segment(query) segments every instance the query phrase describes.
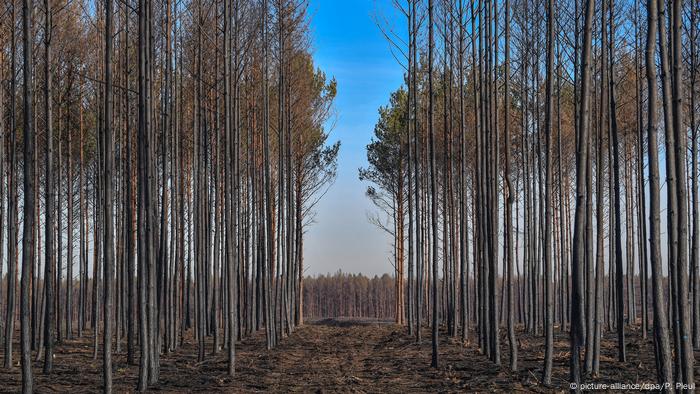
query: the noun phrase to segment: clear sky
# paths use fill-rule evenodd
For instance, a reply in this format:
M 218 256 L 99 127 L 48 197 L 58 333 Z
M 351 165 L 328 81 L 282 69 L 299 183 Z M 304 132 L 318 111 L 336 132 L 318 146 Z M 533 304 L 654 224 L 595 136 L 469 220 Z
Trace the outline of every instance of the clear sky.
M 336 125 L 331 132 L 330 143 L 341 140 L 338 164 L 338 176 L 335 183 L 317 206 L 316 222 L 309 228 L 305 238 L 305 275 L 333 273 L 339 269 L 345 272 L 370 275 L 394 272 L 391 262 L 391 239 L 387 234 L 368 222 L 368 213 L 375 213 L 376 209 L 364 194 L 368 184 L 358 180 L 358 168 L 367 166 L 366 146 L 372 138 L 374 126 L 378 118 L 378 108 L 388 102 L 390 93 L 401 85 L 403 69 L 393 56 L 388 42 L 375 22 L 378 18 L 385 25 L 392 22 L 401 34 L 405 21 L 388 0 L 310 0 L 311 27 L 313 39 L 313 52 L 316 65 L 338 81 L 338 93 L 335 103 L 336 117 L 331 121 Z M 662 176 L 661 195 L 661 244 L 667 243 L 665 208 L 667 199 L 664 174 Z M 666 174 L 663 150 L 660 154 L 660 172 Z M 647 191 L 647 209 L 649 209 L 649 196 Z M 662 253 L 662 260 L 666 260 L 666 253 Z
M 331 141 L 342 141 L 338 162 L 338 176 L 336 181 L 317 207 L 316 222 L 308 230 L 305 240 L 305 274 L 310 275 L 333 272 L 341 269 L 345 272 L 362 273 L 371 275 L 394 272 L 390 262 L 391 240 L 386 234 L 368 222 L 367 213 L 376 210 L 364 194 L 367 184 L 358 180 L 358 167 L 367 167 L 365 146 L 370 142 L 378 115 L 378 108 L 388 102 L 390 92 L 398 88 L 402 81 L 402 68 L 393 57 L 388 43 L 375 23 L 375 16 L 380 15 L 396 22 L 398 14 L 389 7 L 390 2 L 367 0 L 310 0 L 311 27 L 314 43 L 313 51 L 316 65 L 338 81 L 338 92 L 335 103 L 335 127 L 331 133 Z

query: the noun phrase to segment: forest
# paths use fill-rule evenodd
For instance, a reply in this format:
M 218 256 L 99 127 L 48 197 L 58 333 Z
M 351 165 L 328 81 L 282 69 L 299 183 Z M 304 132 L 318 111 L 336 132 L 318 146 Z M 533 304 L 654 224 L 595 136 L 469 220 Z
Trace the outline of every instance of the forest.
M 459 338 L 464 343 L 474 343 L 491 362 L 515 372 L 522 368 L 518 356 L 524 338 L 539 338 L 543 353 L 536 377 L 545 387 L 553 384 L 554 361 L 568 372 L 563 388 L 580 389 L 580 384 L 605 374 L 604 369 L 647 363 L 656 390 L 695 391 L 694 351 L 700 347 L 700 218 L 698 208 L 698 135 L 700 131 L 699 30 L 699 1 L 529 0 L 479 1 L 393 0 L 404 21 L 377 21 L 404 76 L 404 83 L 380 109 L 372 140 L 367 146 L 367 166 L 358 172 L 378 213 L 369 220 L 393 237 L 392 258 L 395 276 L 395 320 L 420 342 L 426 322 L 430 328 L 432 367 L 440 367 L 439 334 Z M 640 362 L 635 352 L 648 352 L 652 359 Z M 554 346 L 568 336 L 569 347 Z
M 0 326 L 2 391 L 137 391 L 288 392 L 583 391 L 593 388 L 694 392 L 700 343 L 700 151 L 700 0 L 386 0 L 399 17 L 373 17 L 404 79 L 378 110 L 372 139 L 366 144 L 366 165 L 356 171 L 374 211 L 368 220 L 391 238 L 391 273 L 371 277 L 356 273 L 307 275 L 304 240 L 321 200 L 337 178 L 340 143 L 330 138 L 339 83 L 316 64 L 313 46 L 313 8 L 309 0 L 2 0 L 0 23 Z
M 112 392 L 114 376 L 126 365 L 138 365 L 138 383 L 129 389 L 146 390 L 159 382 L 161 355 L 173 352 L 185 344 L 195 342 L 198 362 L 222 351 L 226 355 L 228 375 L 235 374 L 235 342 L 264 328 L 267 348 L 271 348 L 303 322 L 303 233 L 311 221 L 315 203 L 334 180 L 339 143 L 328 144 L 324 122 L 331 114 L 337 83 L 314 65 L 310 49 L 306 3 L 294 1 L 93 1 L 41 1 L 4 1 L 0 29 L 0 112 L 0 232 L 4 369 L 13 372 L 21 363 L 21 391 L 47 390 L 33 385 L 36 374 L 50 376 L 62 359 L 55 346 L 79 338 L 92 348 L 85 360 L 102 360 L 102 382 L 91 388 Z M 119 369 L 112 363 L 119 354 Z

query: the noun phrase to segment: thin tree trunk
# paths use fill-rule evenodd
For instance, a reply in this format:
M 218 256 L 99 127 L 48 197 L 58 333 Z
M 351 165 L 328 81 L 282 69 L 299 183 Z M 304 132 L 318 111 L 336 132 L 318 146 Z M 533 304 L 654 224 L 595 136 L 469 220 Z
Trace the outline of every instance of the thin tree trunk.
M 673 128 L 676 153 L 675 157 L 678 210 L 678 232 L 677 269 L 679 324 L 681 342 L 678 350 L 680 350 L 682 383 L 689 384 L 694 384 L 694 358 L 691 334 L 691 316 L 688 300 L 688 212 L 686 164 L 687 144 L 687 127 L 684 121 L 683 88 L 683 67 L 681 27 L 683 15 L 683 2 L 679 0 L 673 0 L 672 25 L 672 39 L 673 81 L 672 88 Z
M 138 18 L 138 83 L 139 87 L 138 118 L 138 140 L 142 142 L 138 144 L 138 230 L 139 234 L 138 241 L 138 262 L 139 322 L 140 361 L 139 368 L 139 377 L 137 390 L 141 392 L 146 391 L 149 381 L 150 346 L 151 342 L 148 326 L 147 307 L 147 277 L 149 269 L 151 243 L 148 239 L 148 233 L 144 234 L 144 230 L 148 231 L 147 225 L 149 221 L 146 203 L 149 186 L 149 172 L 148 168 L 150 157 L 148 148 L 150 135 L 147 119 L 147 91 L 146 76 L 148 60 L 147 45 L 147 10 L 150 0 L 139 0 Z
M 660 385 L 670 385 L 673 379 L 671 367 L 671 352 L 668 331 L 668 322 L 666 314 L 666 305 L 663 288 L 662 263 L 661 257 L 660 220 L 659 170 L 657 124 L 657 100 L 656 51 L 657 7 L 657 0 L 647 0 L 647 20 L 648 24 L 646 47 L 646 73 L 648 93 L 647 129 L 648 145 L 650 205 L 650 256 L 652 272 L 652 288 L 653 298 L 655 349 L 657 365 L 657 380 Z
M 623 276 L 622 245 L 622 227 L 620 195 L 620 187 L 619 134 L 617 120 L 616 82 L 614 66 L 614 43 L 615 39 L 614 24 L 614 1 L 610 0 L 609 15 L 610 38 L 608 42 L 609 60 L 609 89 L 610 121 L 611 125 L 610 134 L 612 135 L 613 151 L 614 184 L 615 232 L 615 261 L 616 277 L 615 278 L 617 310 L 616 317 L 618 348 L 618 360 L 622 362 L 626 362 L 625 332 L 624 334 L 624 299 Z
M 546 151 L 545 160 L 545 211 L 544 215 L 545 225 L 544 233 L 545 295 L 546 300 L 545 331 L 545 362 L 543 376 L 543 383 L 547 385 L 551 384 L 553 345 L 554 314 L 553 305 L 554 298 L 552 282 L 553 278 L 552 269 L 552 186 L 551 143 L 553 131 L 553 102 L 554 60 L 554 0 L 548 0 L 547 11 L 547 28 L 548 32 L 547 47 L 547 68 L 546 91 L 545 129 L 546 137 L 545 147 Z
M 21 359 L 22 375 L 22 392 L 28 394 L 33 392 L 33 384 L 30 347 L 30 311 L 29 306 L 31 271 L 34 262 L 32 252 L 34 242 L 35 212 L 35 191 L 34 176 L 35 170 L 34 139 L 35 133 L 33 107 L 34 95 L 32 73 L 28 70 L 33 70 L 33 33 L 32 22 L 33 0 L 23 0 L 22 13 L 23 47 L 23 95 L 24 109 L 23 113 L 24 155 L 24 189 L 22 255 L 22 272 L 20 288 Z
M 45 51 L 44 78 L 45 82 L 44 91 L 44 99 L 46 123 L 45 164 L 45 254 L 45 268 L 44 277 L 46 302 L 44 324 L 44 347 L 45 353 L 43 370 L 44 374 L 51 374 L 53 365 L 53 357 L 54 333 L 51 326 L 55 323 L 54 310 L 54 261 L 54 203 L 55 197 L 54 193 L 53 154 L 53 128 L 52 107 L 51 64 L 52 12 L 50 0 L 44 0 L 45 12 L 44 39 Z M 60 279 L 57 283 L 60 295 Z M 61 253 L 60 247 L 57 253 Z M 61 232 L 59 227 L 59 238 Z M 58 178 L 60 179 L 60 169 Z
M 572 325 L 571 329 L 570 382 L 579 385 L 581 376 L 580 363 L 580 352 L 583 345 L 584 311 L 584 300 L 583 295 L 584 275 L 583 266 L 585 253 L 584 246 L 585 211 L 586 197 L 589 192 L 586 187 L 586 163 L 589 159 L 588 144 L 588 130 L 590 69 L 591 55 L 592 27 L 594 4 L 593 0 L 586 0 L 583 44 L 581 60 L 581 78 L 580 105 L 578 109 L 578 117 L 576 168 L 576 207 L 575 214 L 572 271 L 572 306 L 571 317 Z
M 505 0 L 505 52 L 504 77 L 505 81 L 504 85 L 504 111 L 505 115 L 504 128 L 504 142 L 505 162 L 504 171 L 507 194 L 504 220 L 505 224 L 507 270 L 507 314 L 508 336 L 510 351 L 510 367 L 511 371 L 517 371 L 518 348 L 515 330 L 513 280 L 513 266 L 514 254 L 512 230 L 512 207 L 517 189 L 513 189 L 510 171 L 511 144 L 510 127 L 510 111 L 511 107 L 510 100 L 510 0 Z M 463 166 L 466 159 L 463 152 L 462 161 Z M 550 359 L 550 374 L 551 376 L 551 356 Z M 549 18 L 553 17 L 550 13 Z M 462 94 L 460 90 L 460 99 Z
M 690 123 L 692 142 L 691 157 L 692 201 L 692 229 L 690 263 L 692 283 L 690 284 L 692 292 L 693 338 L 693 344 L 696 349 L 700 348 L 700 202 L 698 184 L 698 143 L 699 135 L 697 113 L 697 89 L 696 85 L 698 76 L 698 56 L 697 52 L 698 38 L 698 7 L 691 5 L 690 18 L 690 101 Z
M 104 122 L 102 140 L 103 152 L 102 173 L 103 191 L 102 195 L 104 200 L 102 226 L 104 241 L 103 240 L 104 265 L 103 269 L 104 275 L 104 309 L 103 314 L 104 322 L 103 345 L 103 392 L 112 393 L 112 328 L 113 324 L 112 313 L 114 269 L 113 189 L 112 173 L 113 169 L 113 143 L 112 130 L 113 110 L 112 83 L 113 11 L 112 0 L 105 0 L 105 54 L 104 73 L 105 77 Z
M 433 14 L 433 0 L 428 0 L 428 27 L 429 31 L 428 70 L 428 130 L 431 184 L 430 188 L 432 231 L 432 275 L 433 279 L 432 284 L 432 356 L 431 367 L 438 369 L 438 327 L 439 321 L 438 316 L 439 312 L 438 291 L 438 233 L 437 228 L 438 224 L 437 189 L 437 171 L 436 166 L 434 134 L 433 71 L 433 31 L 434 27 Z
M 11 29 L 11 40 L 10 49 L 11 53 L 10 76 L 10 98 L 9 102 L 10 110 L 9 122 L 10 126 L 8 164 L 7 176 L 8 180 L 8 235 L 7 258 L 8 262 L 6 307 L 4 341 L 4 368 L 9 369 L 13 367 L 12 358 L 12 350 L 15 322 L 15 300 L 18 263 L 17 252 L 18 223 L 17 192 L 17 138 L 16 115 L 16 78 L 15 74 L 16 54 L 16 40 L 15 29 Z M 16 3 L 12 1 L 11 21 L 16 21 Z
M 412 83 L 411 85 L 413 93 L 412 97 L 413 101 L 412 106 L 414 114 L 413 119 L 414 141 L 414 151 L 413 160 L 415 183 L 416 228 L 416 297 L 415 308 L 416 312 L 415 323 L 416 327 L 415 331 L 416 343 L 420 343 L 421 339 L 421 331 L 423 300 L 424 262 L 424 240 L 423 231 L 421 194 L 422 190 L 421 181 L 421 168 L 420 166 L 422 154 L 420 148 L 418 128 L 418 104 L 417 75 L 416 66 L 412 70 Z M 419 34 L 417 28 L 416 0 L 411 0 L 411 29 L 413 32 L 413 64 L 417 66 L 417 35 Z

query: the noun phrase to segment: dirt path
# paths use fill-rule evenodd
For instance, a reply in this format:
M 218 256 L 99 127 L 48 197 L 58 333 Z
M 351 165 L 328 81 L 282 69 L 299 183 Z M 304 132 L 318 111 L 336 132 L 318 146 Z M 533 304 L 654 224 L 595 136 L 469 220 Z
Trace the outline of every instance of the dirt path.
M 559 392 L 568 389 L 568 335 L 556 331 L 553 387 L 544 387 L 538 383 L 541 375 L 543 342 L 541 337 L 534 337 L 519 333 L 520 371 L 512 374 L 508 369 L 508 351 L 506 338 L 502 338 L 502 367 L 496 367 L 472 344 L 463 344 L 442 334 L 440 342 L 440 365 L 438 369 L 430 368 L 431 347 L 429 331 L 424 330 L 424 339 L 420 345 L 406 335 L 405 328 L 385 323 L 327 320 L 305 325 L 283 340 L 276 349 L 266 351 L 264 332 L 259 332 L 237 344 L 236 377 L 230 378 L 227 374 L 225 350 L 211 356 L 211 346 L 205 362 L 196 362 L 196 344 L 190 340 L 176 352 L 161 355 L 161 373 L 159 384 L 151 387 L 154 391 L 171 392 L 293 392 L 316 393 L 356 392 L 379 393 L 470 392 Z M 91 339 L 87 337 L 57 346 L 54 374 L 48 376 L 41 374 L 41 363 L 35 363 L 34 369 L 37 392 L 98 392 L 101 386 L 101 354 L 93 360 Z M 624 364 L 615 361 L 614 339 L 611 335 L 604 343 L 601 365 L 602 374 L 596 382 L 621 383 L 652 382 L 654 378 L 653 348 L 649 340 L 642 341 L 634 332 L 628 337 L 629 362 Z M 115 355 L 114 392 L 131 392 L 136 385 L 138 367 L 125 364 L 125 353 Z M 20 387 L 20 370 L 16 367 L 10 371 L 0 368 L 0 392 L 17 392 Z

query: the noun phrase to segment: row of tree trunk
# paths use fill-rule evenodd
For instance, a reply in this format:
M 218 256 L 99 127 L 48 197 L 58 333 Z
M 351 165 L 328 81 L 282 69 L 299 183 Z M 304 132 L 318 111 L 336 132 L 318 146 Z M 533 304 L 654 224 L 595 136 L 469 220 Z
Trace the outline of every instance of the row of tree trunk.
M 335 83 L 314 67 L 309 47 L 307 3 L 292 0 L 155 2 L 149 0 L 93 2 L 46 0 L 41 5 L 26 0 L 19 15 L 16 2 L 9 2 L 10 17 L 3 18 L 0 42 L 0 114 L 0 270 L 6 260 L 7 274 L 0 273 L 5 368 L 13 368 L 18 300 L 23 392 L 33 392 L 32 352 L 43 361 L 45 375 L 62 359 L 54 350 L 54 344 L 92 334 L 95 358 L 102 356 L 105 393 L 113 389 L 113 353 L 126 353 L 129 364 L 139 364 L 139 392 L 159 382 L 160 354 L 175 350 L 191 337 L 197 340 L 199 361 L 226 348 L 230 376 L 235 372 L 235 342 L 265 327 L 269 349 L 303 323 L 303 237 L 316 203 L 334 179 L 339 144 L 328 145 L 325 127 L 336 91 Z M 39 42 L 43 49 L 42 56 L 32 49 Z M 21 53 L 16 46 L 17 36 L 22 38 Z M 19 215 L 18 195 L 24 198 Z M 14 99 L 21 90 L 20 106 Z M 77 252 L 78 276 L 74 273 Z
M 545 336 L 542 382 L 552 384 L 554 328 L 571 334 L 571 382 L 599 374 L 603 332 L 616 331 L 619 362 L 627 362 L 626 335 L 632 326 L 638 326 L 644 339 L 653 330 L 659 383 L 693 383 L 693 349 L 700 347 L 698 168 L 698 23 L 699 4 L 691 1 L 648 1 L 646 7 L 638 2 L 573 0 L 565 3 L 546 0 L 460 1 L 409 0 L 395 3 L 398 14 L 406 17 L 406 34 L 380 24 L 405 72 L 405 86 L 392 94 L 388 107 L 383 107 L 368 152 L 369 168 L 360 170 L 360 178 L 371 183 L 367 194 L 383 212 L 373 221 L 394 235 L 396 284 L 396 322 L 407 324 L 408 332 L 420 342 L 422 325 L 432 326 L 433 366 L 438 367 L 438 332 L 443 326 L 448 334 L 470 342 L 473 328 L 481 351 L 497 365 L 501 363 L 500 329 L 507 329 L 509 369 L 517 370 L 518 325 L 529 334 Z M 665 182 L 660 181 L 659 157 L 665 158 Z M 664 150 L 658 146 L 659 128 L 663 128 Z M 658 196 L 663 185 L 667 194 L 663 200 Z

